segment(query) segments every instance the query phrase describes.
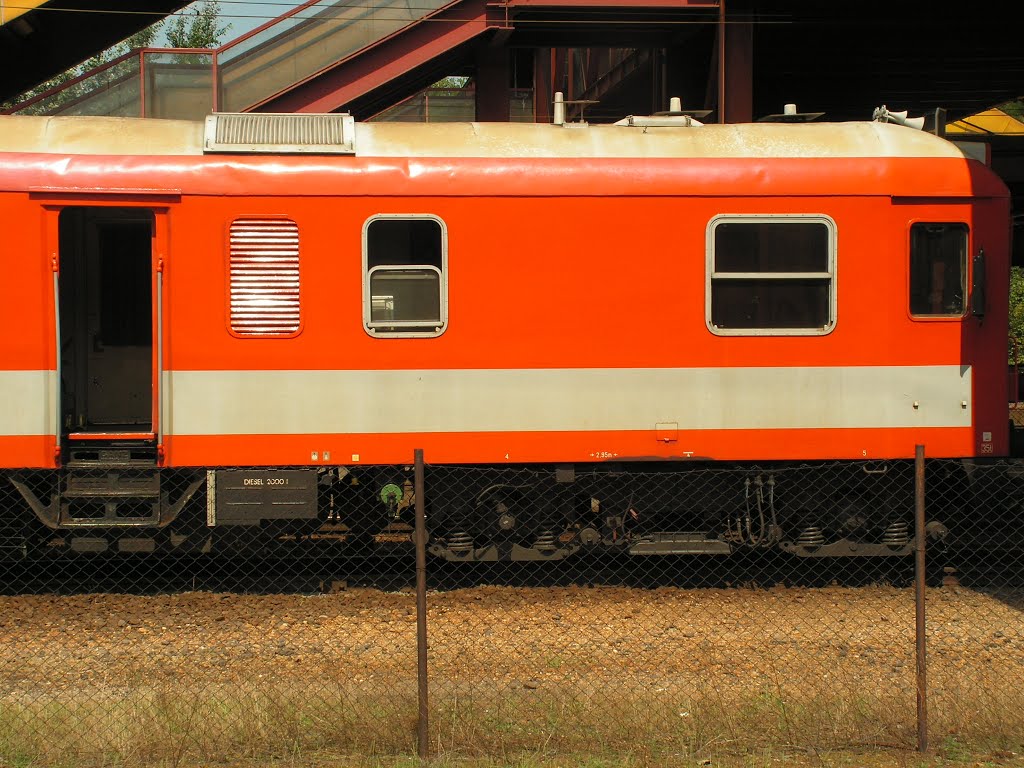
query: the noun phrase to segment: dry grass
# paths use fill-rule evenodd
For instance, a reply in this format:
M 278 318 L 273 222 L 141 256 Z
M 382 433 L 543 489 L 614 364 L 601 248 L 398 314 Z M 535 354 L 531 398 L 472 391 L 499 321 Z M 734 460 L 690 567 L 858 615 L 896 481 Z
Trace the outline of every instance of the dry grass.
M 328 749 L 341 752 L 402 754 L 415 750 L 415 724 L 394 719 L 395 711 L 415 712 L 414 690 L 407 700 L 396 699 L 393 692 L 384 700 L 338 686 L 332 698 L 323 687 L 315 698 L 290 682 L 285 686 L 268 683 L 235 685 L 230 689 L 199 689 L 186 683 L 174 689 L 140 690 L 104 699 L 96 695 L 75 702 L 64 697 L 42 695 L 30 703 L 5 704 L 0 712 L 0 755 L 12 764 L 128 766 L 190 762 L 200 758 L 210 760 L 282 757 Z
M 684 765 L 729 755 L 791 755 L 793 749 L 914 748 L 916 734 L 911 593 L 890 588 L 801 590 L 533 590 L 489 588 L 431 595 L 430 751 L 452 765 L 528 764 L 557 760 L 597 766 Z M 363 592 L 325 597 L 238 598 L 198 594 L 165 597 L 11 598 L 0 602 L 0 768 L 181 766 L 206 765 L 334 765 L 397 761 L 415 752 L 416 710 L 414 639 L 408 596 Z M 1019 751 L 1024 743 L 1024 623 L 1015 602 L 960 589 L 929 593 L 931 740 L 951 754 L 974 755 L 978 750 Z
M 437 685 L 431 708 L 431 753 L 454 759 L 525 755 L 555 757 L 559 755 L 624 756 L 655 763 L 662 759 L 786 750 L 796 745 L 815 744 L 820 750 L 857 745 L 911 749 L 916 735 L 912 692 L 887 690 L 884 696 L 845 686 L 794 693 L 768 687 L 746 696 L 710 688 L 669 695 L 664 691 L 638 692 L 634 685 L 611 684 L 595 688 L 546 690 L 500 689 L 446 691 Z M 4 696 L 0 717 L 0 766 L 100 766 L 189 765 L 199 761 L 293 759 L 317 754 L 394 756 L 415 753 L 416 691 L 410 686 L 381 696 L 344 684 L 317 687 L 317 696 L 292 682 L 219 687 L 182 684 L 173 688 L 135 690 L 101 697 L 94 692 L 84 700 L 45 694 L 17 703 Z M 957 692 L 956 734 L 973 748 L 1019 748 L 1024 730 L 1024 691 L 1002 699 L 996 711 L 987 696 L 966 680 Z

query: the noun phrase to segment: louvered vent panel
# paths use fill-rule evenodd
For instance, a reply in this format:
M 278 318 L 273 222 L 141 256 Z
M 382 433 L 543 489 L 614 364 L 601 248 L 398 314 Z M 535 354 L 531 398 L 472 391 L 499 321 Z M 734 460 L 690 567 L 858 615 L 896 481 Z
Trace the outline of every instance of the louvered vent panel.
M 236 219 L 230 227 L 230 321 L 233 332 L 246 335 L 289 335 L 298 331 L 300 326 L 300 286 L 298 226 L 295 222 L 284 219 Z
M 243 113 L 238 114 L 216 114 L 208 117 L 206 125 L 205 148 L 208 152 L 335 153 L 354 154 L 354 119 L 348 114 L 271 114 Z

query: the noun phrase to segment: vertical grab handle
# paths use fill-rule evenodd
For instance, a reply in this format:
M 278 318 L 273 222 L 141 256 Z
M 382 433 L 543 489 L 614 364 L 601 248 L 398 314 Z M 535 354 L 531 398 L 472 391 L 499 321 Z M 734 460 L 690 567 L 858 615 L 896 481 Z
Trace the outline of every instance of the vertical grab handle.
M 156 276 L 156 345 L 154 373 L 154 382 L 156 386 L 155 394 L 157 406 L 156 443 L 162 453 L 164 429 L 163 343 L 163 263 L 160 259 Z
M 55 379 L 51 387 L 50 393 L 53 401 L 53 409 L 55 448 L 55 462 L 59 463 L 61 447 L 62 415 L 62 388 L 61 384 L 62 376 L 62 360 L 61 325 L 59 279 L 59 262 L 56 253 L 52 258 L 54 314 L 55 342 Z

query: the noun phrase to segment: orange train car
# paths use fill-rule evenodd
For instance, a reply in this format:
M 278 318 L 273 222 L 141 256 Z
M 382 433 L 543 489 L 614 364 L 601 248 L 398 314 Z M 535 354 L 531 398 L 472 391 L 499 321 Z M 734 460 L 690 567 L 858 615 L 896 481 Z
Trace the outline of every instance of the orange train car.
M 368 530 L 408 501 L 402 471 L 419 447 L 433 465 L 486 467 L 493 475 L 460 491 L 475 499 L 507 471 L 548 472 L 555 490 L 582 468 L 615 476 L 713 466 L 774 483 L 772 466 L 842 460 L 854 476 L 913 457 L 915 444 L 940 457 L 1000 457 L 1009 453 L 1006 377 L 1010 210 L 1007 189 L 991 171 L 940 138 L 907 127 L 880 123 L 701 125 L 689 119 L 634 119 L 615 126 L 490 124 L 357 124 L 345 115 L 214 115 L 204 123 L 106 118 L 0 117 L 0 215 L 5 232 L 0 287 L 0 461 L 7 517 L 60 533 L 81 549 L 156 548 L 156 532 L 192 525 L 206 545 L 217 529 L 288 522 L 292 530 Z M 525 532 L 517 556 L 533 560 L 575 551 L 584 524 L 567 512 L 533 549 L 536 530 Z M 703 510 L 703 544 L 668 534 L 693 524 L 666 520 L 657 552 L 732 551 L 739 545 Z M 494 557 L 494 547 L 455 529 L 434 531 L 434 551 L 451 559 Z M 386 477 L 342 514 L 325 509 L 323 485 L 354 486 L 356 477 Z M 885 518 L 865 534 L 861 553 L 908 552 L 913 542 L 890 535 L 903 521 Z M 829 523 L 805 547 L 786 540 L 795 554 L 842 553 L 850 534 Z M 593 529 L 589 543 L 631 547 L 630 537 Z M 510 493 L 484 509 L 507 523 Z

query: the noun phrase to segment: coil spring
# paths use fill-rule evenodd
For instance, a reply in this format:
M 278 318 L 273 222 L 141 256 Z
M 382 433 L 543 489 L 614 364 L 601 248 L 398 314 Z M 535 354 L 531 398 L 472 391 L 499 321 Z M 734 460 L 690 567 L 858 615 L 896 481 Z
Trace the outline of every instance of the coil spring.
M 824 531 L 819 527 L 815 526 L 809 526 L 801 531 L 796 540 L 797 545 L 805 547 L 822 547 L 825 543 Z
M 548 530 L 540 533 L 537 537 L 534 546 L 537 550 L 546 551 L 552 551 L 556 549 L 556 538 L 553 531 Z
M 458 553 L 467 553 L 473 550 L 473 541 L 472 537 L 468 532 L 462 531 L 457 531 L 450 534 L 448 538 L 448 547 L 450 551 Z
M 904 547 L 910 542 L 910 531 L 908 522 L 892 522 L 886 528 L 882 538 L 882 543 L 887 546 L 892 547 Z

